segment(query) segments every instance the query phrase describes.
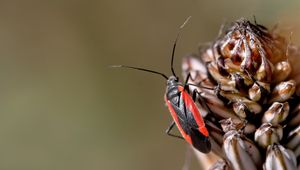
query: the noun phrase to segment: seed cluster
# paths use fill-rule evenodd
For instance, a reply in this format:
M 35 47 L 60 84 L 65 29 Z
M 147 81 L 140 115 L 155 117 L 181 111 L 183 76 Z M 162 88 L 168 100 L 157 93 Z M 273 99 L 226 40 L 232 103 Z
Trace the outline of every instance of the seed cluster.
M 296 70 L 299 62 L 300 53 L 297 47 L 291 44 L 283 37 L 274 31 L 270 31 L 265 27 L 242 18 L 233 23 L 216 41 L 205 47 L 201 48 L 199 54 L 185 57 L 182 64 L 184 78 L 190 73 L 191 77 L 188 82 L 198 86 L 189 86 L 192 90 L 196 89 L 201 92 L 198 104 L 200 110 L 204 114 L 207 128 L 209 129 L 213 152 L 221 158 L 210 169 L 264 169 L 268 170 L 275 169 L 297 169 L 300 163 L 300 140 L 300 104 L 299 89 L 300 77 Z

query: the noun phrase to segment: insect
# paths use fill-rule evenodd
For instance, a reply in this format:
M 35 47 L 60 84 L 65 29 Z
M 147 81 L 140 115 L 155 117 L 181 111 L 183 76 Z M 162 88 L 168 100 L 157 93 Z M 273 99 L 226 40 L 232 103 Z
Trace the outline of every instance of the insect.
M 180 31 L 188 21 L 190 16 L 183 24 L 180 28 L 174 43 L 171 58 L 171 68 L 172 74 L 169 78 L 164 74 L 159 72 L 143 68 L 129 66 L 123 65 L 115 65 L 111 67 L 120 67 L 133 69 L 152 73 L 160 75 L 167 80 L 167 84 L 165 97 L 165 101 L 173 119 L 169 127 L 167 128 L 166 133 L 170 136 L 180 138 L 185 140 L 195 148 L 201 152 L 206 153 L 210 152 L 211 148 L 211 143 L 210 143 L 208 130 L 206 129 L 204 121 L 194 101 L 199 93 L 198 91 L 194 90 L 191 97 L 189 93 L 189 84 L 187 83 L 190 77 L 190 73 L 187 77 L 185 84 L 181 83 L 175 73 L 173 66 L 174 57 L 176 46 Z M 171 133 L 171 131 L 176 124 L 181 136 L 176 135 Z

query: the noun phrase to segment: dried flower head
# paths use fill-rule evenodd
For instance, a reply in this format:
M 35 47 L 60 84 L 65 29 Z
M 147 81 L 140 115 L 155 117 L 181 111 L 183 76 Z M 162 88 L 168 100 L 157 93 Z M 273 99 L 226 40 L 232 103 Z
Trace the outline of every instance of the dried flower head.
M 191 76 L 189 83 L 198 85 L 195 88 L 202 93 L 199 99 L 199 108 L 206 111 L 205 119 L 212 143 L 212 149 L 215 154 L 219 156 L 222 161 L 217 162 L 210 169 L 279 169 L 284 167 L 288 169 L 295 169 L 300 164 L 299 160 L 300 152 L 300 124 L 300 104 L 299 95 L 300 73 L 294 69 L 300 66 L 300 60 L 296 57 L 300 57 L 300 53 L 297 47 L 288 43 L 285 38 L 261 25 L 253 23 L 243 18 L 233 23 L 218 39 L 207 47 L 200 50 L 200 54 L 185 57 L 182 64 L 183 74 L 186 77 L 190 72 Z

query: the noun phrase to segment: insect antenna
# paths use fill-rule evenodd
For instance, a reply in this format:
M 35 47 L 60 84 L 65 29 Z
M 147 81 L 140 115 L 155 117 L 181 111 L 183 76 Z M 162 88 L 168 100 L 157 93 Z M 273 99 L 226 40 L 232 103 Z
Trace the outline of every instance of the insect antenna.
M 113 65 L 109 67 L 116 68 L 122 68 L 120 67 L 125 68 L 126 68 L 138 70 L 146 72 L 151 72 L 149 73 L 157 74 L 163 76 L 167 81 L 168 79 L 168 78 L 165 74 L 155 71 L 147 69 L 136 67 L 129 66 L 125 65 Z
M 175 40 L 173 46 L 171 60 L 171 69 L 172 73 L 176 78 L 178 81 L 178 77 L 177 77 L 173 67 L 174 59 L 175 51 L 177 42 L 180 36 L 181 31 L 187 23 L 191 17 L 192 16 L 189 16 L 180 27 Z

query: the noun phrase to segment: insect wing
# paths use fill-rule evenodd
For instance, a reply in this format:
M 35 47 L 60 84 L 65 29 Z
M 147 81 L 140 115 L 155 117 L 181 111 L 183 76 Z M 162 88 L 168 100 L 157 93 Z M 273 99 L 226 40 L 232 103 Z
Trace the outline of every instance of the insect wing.
M 188 110 L 187 113 L 191 113 L 193 115 L 189 116 L 188 115 L 189 120 L 187 120 L 193 122 L 195 120 L 196 121 L 197 125 L 197 127 L 194 126 L 193 128 L 197 128 L 204 136 L 208 137 L 209 134 L 208 133 L 207 129 L 206 129 L 204 121 L 195 103 L 187 92 L 183 91 L 182 92 L 182 100 L 184 101 L 186 109 Z M 191 119 L 195 119 L 193 120 Z
M 185 117 L 177 106 L 172 103 L 168 100 L 166 98 L 166 102 L 172 117 L 173 117 L 173 121 L 174 120 L 179 131 L 183 137 L 188 143 L 192 144 L 192 142 L 191 137 L 187 134 L 186 127 L 186 122 L 185 124 L 186 119 Z
M 211 144 L 209 138 L 205 136 L 200 132 L 199 131 L 198 129 L 192 128 L 190 130 L 190 136 L 192 141 L 192 145 L 198 150 L 203 153 L 209 153 L 211 150 Z
M 179 104 L 170 102 L 169 100 L 166 100 L 168 107 L 173 118 L 180 132 L 187 142 L 194 146 L 199 151 L 204 153 L 208 153 L 211 149 L 211 144 L 208 137 L 208 132 L 206 128 L 203 120 L 201 116 L 199 111 L 194 102 L 187 92 L 185 92 L 182 86 L 179 86 L 178 89 L 181 92 L 179 96 Z
M 188 124 L 189 125 L 188 134 L 189 134 L 191 138 L 192 144 L 196 149 L 203 153 L 207 153 L 210 152 L 211 148 L 211 144 L 209 140 L 209 134 L 207 129 L 206 129 L 204 121 L 197 107 L 192 99 L 187 92 L 183 91 L 182 92 L 182 100 L 183 100 L 185 104 Z M 196 122 L 196 126 L 195 124 L 194 122 Z

